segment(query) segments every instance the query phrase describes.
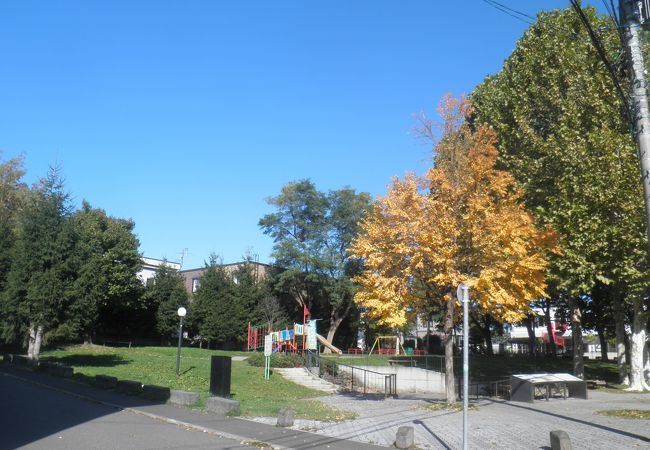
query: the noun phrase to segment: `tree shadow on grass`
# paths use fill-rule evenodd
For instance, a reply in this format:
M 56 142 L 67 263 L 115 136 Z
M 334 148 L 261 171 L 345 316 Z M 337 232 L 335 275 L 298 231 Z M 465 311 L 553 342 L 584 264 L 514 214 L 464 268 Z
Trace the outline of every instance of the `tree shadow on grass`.
M 119 355 L 107 354 L 91 355 L 83 354 L 71 354 L 73 355 L 59 356 L 50 356 L 43 358 L 43 361 L 53 362 L 76 367 L 111 367 L 128 364 L 132 361 Z

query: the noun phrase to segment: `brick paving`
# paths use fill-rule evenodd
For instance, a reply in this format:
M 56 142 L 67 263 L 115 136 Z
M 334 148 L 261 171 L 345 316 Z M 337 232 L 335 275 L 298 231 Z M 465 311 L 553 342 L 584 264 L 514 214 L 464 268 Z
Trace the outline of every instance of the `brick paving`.
M 534 404 L 485 399 L 472 402 L 478 409 L 469 413 L 469 447 L 475 449 L 550 449 L 549 431 L 561 429 L 568 432 L 574 449 L 606 450 L 619 449 L 650 449 L 650 421 L 626 419 L 597 415 L 595 411 L 606 409 L 650 409 L 650 394 L 612 393 L 601 391 L 589 391 L 589 400 L 552 398 L 548 401 L 538 400 Z M 355 419 L 338 423 L 329 423 L 301 420 L 297 421 L 294 428 L 311 431 L 323 435 L 386 446 L 392 445 L 398 428 L 404 425 L 414 426 L 416 446 L 423 449 L 462 449 L 462 412 L 433 411 L 423 408 L 430 400 L 404 398 L 367 400 L 345 395 L 334 395 L 320 398 L 323 402 L 343 410 L 354 411 L 359 416 Z

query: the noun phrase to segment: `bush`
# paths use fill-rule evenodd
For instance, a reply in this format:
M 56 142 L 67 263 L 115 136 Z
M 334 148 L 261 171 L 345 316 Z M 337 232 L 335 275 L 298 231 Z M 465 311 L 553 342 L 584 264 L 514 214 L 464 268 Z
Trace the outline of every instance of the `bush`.
M 303 367 L 305 365 L 305 361 L 302 355 L 286 353 L 273 353 L 271 356 L 270 367 L 281 368 Z M 257 367 L 264 367 L 265 363 L 265 359 L 264 354 L 260 352 L 256 352 L 247 358 L 247 362 L 251 365 Z
M 320 368 L 322 373 L 325 373 L 334 377 L 338 376 L 338 364 L 337 362 L 330 359 L 325 358 L 321 358 L 320 361 Z

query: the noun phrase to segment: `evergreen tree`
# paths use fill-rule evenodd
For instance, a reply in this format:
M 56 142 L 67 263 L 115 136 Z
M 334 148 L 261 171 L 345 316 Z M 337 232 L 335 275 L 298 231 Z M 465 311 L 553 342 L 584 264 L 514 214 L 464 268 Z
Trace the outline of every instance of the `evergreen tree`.
M 21 218 L 11 269 L 8 275 L 7 286 L 4 293 L 4 302 L 13 313 L 10 336 L 28 330 L 28 356 L 33 359 L 38 359 L 43 339 L 68 335 L 67 323 L 69 310 L 73 297 L 70 288 L 75 278 L 72 262 L 76 238 L 70 219 L 71 211 L 68 194 L 64 190 L 63 182 L 57 169 L 50 169 L 49 175 L 36 186 Z
M 177 332 L 179 321 L 177 313 L 178 308 L 182 306 L 187 307 L 188 303 L 188 296 L 184 286 L 183 278 L 178 272 L 164 263 L 159 269 L 155 276 L 151 285 L 147 287 L 145 294 L 147 307 L 149 312 L 155 319 L 155 328 L 162 338 L 171 341 L 171 339 Z

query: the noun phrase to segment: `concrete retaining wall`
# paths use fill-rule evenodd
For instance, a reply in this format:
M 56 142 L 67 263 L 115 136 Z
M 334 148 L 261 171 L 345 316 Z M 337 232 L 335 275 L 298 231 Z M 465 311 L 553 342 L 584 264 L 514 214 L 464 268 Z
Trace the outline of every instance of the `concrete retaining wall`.
M 419 368 L 395 366 L 362 366 L 358 365 L 354 367 L 384 374 L 396 374 L 397 393 L 425 393 L 444 394 L 445 390 L 445 374 Z M 373 389 L 383 391 L 384 387 L 384 378 L 377 376 L 366 376 L 366 383 Z M 355 379 L 361 383 L 363 382 L 363 375 L 360 370 L 358 376 L 355 371 Z M 348 373 L 352 372 L 351 368 L 346 366 L 339 366 L 339 370 Z

